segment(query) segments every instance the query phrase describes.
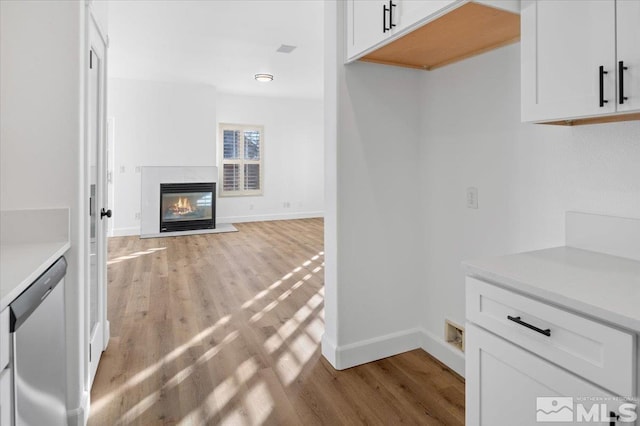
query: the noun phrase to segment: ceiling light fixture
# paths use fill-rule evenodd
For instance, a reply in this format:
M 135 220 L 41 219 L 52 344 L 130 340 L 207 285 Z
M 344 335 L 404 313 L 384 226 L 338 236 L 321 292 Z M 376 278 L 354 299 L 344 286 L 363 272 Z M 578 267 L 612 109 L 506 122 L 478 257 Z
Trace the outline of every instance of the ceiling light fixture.
M 274 77 L 273 76 L 272 74 L 262 73 L 258 73 L 260 74 L 255 74 L 254 79 L 260 82 L 268 82 L 272 81 Z

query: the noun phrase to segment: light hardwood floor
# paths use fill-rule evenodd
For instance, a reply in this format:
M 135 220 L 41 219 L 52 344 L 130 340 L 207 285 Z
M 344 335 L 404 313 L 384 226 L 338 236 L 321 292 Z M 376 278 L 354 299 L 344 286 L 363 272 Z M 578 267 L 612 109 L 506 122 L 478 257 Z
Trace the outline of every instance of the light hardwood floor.
M 323 221 L 319 219 L 238 224 L 238 233 L 147 239 L 120 237 L 109 240 L 108 295 L 108 314 L 111 324 L 111 341 L 102 358 L 93 387 L 90 425 L 138 424 L 143 425 L 203 424 L 258 425 L 444 424 L 459 425 L 464 423 L 464 382 L 453 373 L 421 350 L 417 350 L 343 371 L 335 371 L 320 354 L 320 341 L 323 331 Z

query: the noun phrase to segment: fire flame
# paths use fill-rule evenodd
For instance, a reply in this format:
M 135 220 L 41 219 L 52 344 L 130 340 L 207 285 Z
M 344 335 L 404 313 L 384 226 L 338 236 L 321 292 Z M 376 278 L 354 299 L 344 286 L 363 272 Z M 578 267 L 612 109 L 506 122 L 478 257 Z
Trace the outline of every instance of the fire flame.
M 195 211 L 192 207 L 188 198 L 186 197 L 179 197 L 177 202 L 173 204 L 170 209 L 174 214 L 179 215 L 183 215 L 191 213 Z

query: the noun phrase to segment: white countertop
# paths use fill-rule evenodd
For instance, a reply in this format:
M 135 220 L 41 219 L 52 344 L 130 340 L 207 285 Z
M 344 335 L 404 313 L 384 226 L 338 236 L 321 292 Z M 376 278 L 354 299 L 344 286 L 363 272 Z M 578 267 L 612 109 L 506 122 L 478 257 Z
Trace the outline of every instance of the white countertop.
M 553 248 L 504 256 L 479 259 L 463 262 L 468 274 L 519 292 L 542 299 L 551 303 L 601 320 L 640 333 L 640 261 L 569 247 Z
M 0 311 L 4 309 L 61 256 L 70 248 L 69 229 L 69 208 L 56 208 L 54 209 L 7 210 L 0 211 Z
M 0 311 L 6 307 L 61 256 L 70 248 L 69 242 L 63 241 L 59 242 L 30 243 L 18 244 L 0 244 Z

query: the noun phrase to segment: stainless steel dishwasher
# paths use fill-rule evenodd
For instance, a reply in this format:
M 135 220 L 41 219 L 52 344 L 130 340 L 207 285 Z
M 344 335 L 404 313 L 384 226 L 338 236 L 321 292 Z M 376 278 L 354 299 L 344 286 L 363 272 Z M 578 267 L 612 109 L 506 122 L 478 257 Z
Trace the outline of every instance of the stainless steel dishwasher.
M 16 426 L 67 425 L 66 404 L 66 355 L 64 309 L 64 278 L 67 266 L 65 258 L 61 257 L 10 304 L 10 330 L 12 338 L 12 351 L 14 394 L 14 417 Z

